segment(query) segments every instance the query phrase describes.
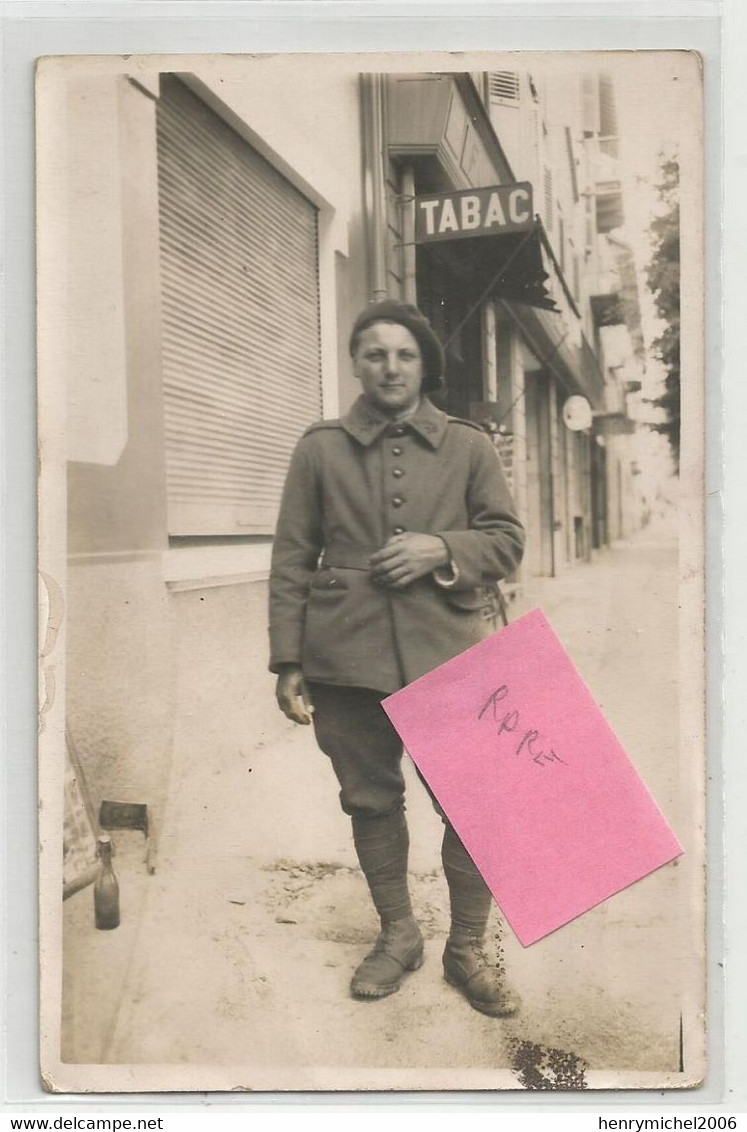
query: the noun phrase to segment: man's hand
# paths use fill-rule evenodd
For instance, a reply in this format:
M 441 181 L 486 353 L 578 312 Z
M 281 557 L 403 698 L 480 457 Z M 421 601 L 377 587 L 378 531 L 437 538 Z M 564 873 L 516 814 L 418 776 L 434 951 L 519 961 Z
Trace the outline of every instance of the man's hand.
M 381 550 L 377 551 L 369 560 L 371 577 L 377 583 L 396 590 L 403 589 L 416 580 L 430 573 L 436 568 L 447 565 L 449 561 L 448 548 L 442 539 L 437 536 L 411 532 L 407 532 L 399 535 L 392 536 Z
M 313 706 L 300 666 L 290 664 L 283 667 L 278 676 L 276 687 L 276 696 L 279 707 L 286 717 L 297 723 L 307 725 L 312 722 Z

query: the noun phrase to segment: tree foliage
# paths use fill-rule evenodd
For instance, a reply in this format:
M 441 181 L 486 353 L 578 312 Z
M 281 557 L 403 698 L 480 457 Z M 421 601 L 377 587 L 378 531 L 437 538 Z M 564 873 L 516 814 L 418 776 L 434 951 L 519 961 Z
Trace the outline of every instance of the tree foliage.
M 658 188 L 661 211 L 651 225 L 652 257 L 646 272 L 647 285 L 653 296 L 657 314 L 665 324 L 664 330 L 651 344 L 652 353 L 664 366 L 666 373 L 663 391 L 660 396 L 652 400 L 652 404 L 664 411 L 663 419 L 651 426 L 668 437 L 675 463 L 679 467 L 680 429 L 680 240 L 679 165 L 675 158 L 667 158 L 662 161 L 660 182 Z

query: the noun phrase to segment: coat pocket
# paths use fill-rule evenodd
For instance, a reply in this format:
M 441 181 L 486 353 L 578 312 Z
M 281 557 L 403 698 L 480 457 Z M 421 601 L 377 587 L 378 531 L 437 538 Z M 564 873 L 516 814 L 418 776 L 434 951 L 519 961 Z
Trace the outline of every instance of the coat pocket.
M 324 601 L 334 600 L 345 595 L 349 592 L 349 587 L 346 579 L 341 571 L 328 567 L 322 567 L 311 577 L 309 595 L 314 601 L 320 599 Z
M 495 587 L 491 586 L 481 586 L 459 591 L 442 588 L 441 591 L 448 605 L 456 611 L 466 613 L 479 613 L 487 619 L 498 617 L 500 612 L 500 607 Z

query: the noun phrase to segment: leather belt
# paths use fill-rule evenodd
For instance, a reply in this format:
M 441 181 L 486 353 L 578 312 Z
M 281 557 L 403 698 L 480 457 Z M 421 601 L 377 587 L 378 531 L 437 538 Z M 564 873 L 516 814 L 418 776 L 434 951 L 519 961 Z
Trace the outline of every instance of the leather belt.
M 377 552 L 382 547 L 375 545 L 330 544 L 324 548 L 321 564 L 322 567 L 331 567 L 343 569 L 368 570 L 368 562 L 371 556 Z

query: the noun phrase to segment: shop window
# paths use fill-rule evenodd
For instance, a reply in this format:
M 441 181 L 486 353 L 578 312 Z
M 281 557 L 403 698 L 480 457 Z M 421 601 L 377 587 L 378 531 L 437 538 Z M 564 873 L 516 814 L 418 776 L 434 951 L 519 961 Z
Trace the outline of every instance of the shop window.
M 307 425 L 321 416 L 317 209 L 245 141 L 176 78 L 165 77 L 158 107 L 159 196 L 163 317 L 163 363 L 169 536 L 272 535 L 287 467 L 296 439 Z

